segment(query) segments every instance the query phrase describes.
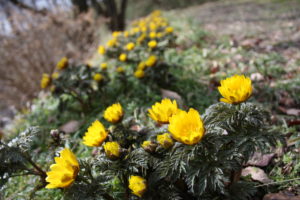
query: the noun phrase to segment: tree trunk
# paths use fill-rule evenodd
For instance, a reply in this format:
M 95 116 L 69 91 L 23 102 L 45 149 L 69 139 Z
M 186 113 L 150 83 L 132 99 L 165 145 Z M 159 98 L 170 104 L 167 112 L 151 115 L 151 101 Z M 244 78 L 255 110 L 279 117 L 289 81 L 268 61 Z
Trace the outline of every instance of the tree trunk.
M 73 5 L 75 6 L 78 13 L 78 14 L 82 13 L 87 12 L 89 7 L 88 8 L 87 0 L 72 0 Z

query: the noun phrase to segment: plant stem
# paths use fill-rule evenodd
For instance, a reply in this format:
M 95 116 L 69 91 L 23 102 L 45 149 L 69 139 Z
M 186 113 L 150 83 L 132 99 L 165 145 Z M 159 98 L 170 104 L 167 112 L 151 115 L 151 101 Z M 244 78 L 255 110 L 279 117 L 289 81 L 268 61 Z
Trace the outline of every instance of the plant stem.
M 254 187 L 261 187 L 271 185 L 283 183 L 297 180 L 300 180 L 300 177 L 297 178 L 284 180 L 282 181 L 280 181 L 269 183 L 264 184 L 256 186 Z

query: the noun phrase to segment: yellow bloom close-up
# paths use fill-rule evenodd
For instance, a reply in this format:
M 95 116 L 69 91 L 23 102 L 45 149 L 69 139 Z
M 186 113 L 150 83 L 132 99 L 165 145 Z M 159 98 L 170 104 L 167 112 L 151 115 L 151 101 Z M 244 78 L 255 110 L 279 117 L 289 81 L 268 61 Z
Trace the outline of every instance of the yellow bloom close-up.
M 46 173 L 47 175 L 46 180 L 49 184 L 45 187 L 49 189 L 58 188 L 64 188 L 69 186 L 74 182 L 79 171 L 79 164 L 75 156 L 69 149 L 65 148 L 60 153 L 60 157 L 55 157 L 55 164 L 50 165 L 50 171 Z
M 106 70 L 108 65 L 106 64 L 108 63 L 101 63 L 100 67 L 102 70 Z
M 138 70 L 140 69 L 136 70 L 134 73 L 134 76 L 137 78 L 143 78 L 145 76 L 145 72 L 142 70 Z
M 133 42 L 129 42 L 131 43 L 128 43 L 125 47 L 126 50 L 130 51 L 134 49 L 135 45 Z
M 104 78 L 102 74 L 98 73 L 96 73 L 93 77 L 94 80 L 98 82 L 102 81 Z
M 117 45 L 117 41 L 114 37 L 114 39 L 109 40 L 106 44 L 108 47 L 113 47 Z
M 238 104 L 247 100 L 252 94 L 252 83 L 250 78 L 243 75 L 235 75 L 233 76 L 220 81 L 221 86 L 217 87 L 220 93 L 224 98 L 221 98 L 220 101 L 231 104 Z
M 152 41 L 148 42 L 148 47 L 152 49 L 156 47 L 157 47 L 157 42 L 154 40 L 150 40 Z
M 119 59 L 120 61 L 125 62 L 127 59 L 127 55 L 125 53 L 121 53 L 123 54 L 120 54 Z
M 174 28 L 172 27 L 167 27 L 165 30 L 166 33 L 172 33 L 174 30 Z
M 116 71 L 119 73 L 124 73 L 125 71 L 125 69 L 124 68 L 120 66 L 121 67 L 117 67 Z
M 142 196 L 146 190 L 147 186 L 146 184 L 146 180 L 143 178 L 139 176 L 136 176 L 132 175 L 131 177 L 130 175 L 129 182 L 129 188 L 132 192 L 135 195 L 139 197 L 143 197 Z
M 117 37 L 123 32 L 120 31 L 114 31 L 112 34 L 112 36 L 116 38 Z
M 66 57 L 62 57 L 64 58 L 60 58 L 62 59 L 57 63 L 56 68 L 59 70 L 61 70 L 67 67 L 68 65 L 68 58 Z
M 147 140 L 148 141 L 144 141 L 141 146 L 142 146 L 142 148 L 146 151 L 152 153 L 150 152 L 154 152 L 157 146 L 158 145 L 154 142 Z
M 143 41 L 144 39 L 145 41 L 146 35 L 145 33 L 141 34 L 137 39 L 137 43 L 142 43 Z
M 51 83 L 51 79 L 49 75 L 49 74 L 44 73 L 42 76 L 42 78 L 40 84 L 41 88 L 43 89 L 47 88 L 50 84 Z
M 120 146 L 118 142 L 106 142 L 103 146 L 106 154 L 108 157 L 113 159 L 114 158 L 118 158 L 120 155 Z
M 157 57 L 155 55 L 151 55 L 151 57 L 150 55 L 146 61 L 145 60 L 145 64 L 147 67 L 151 67 L 155 65 L 157 61 Z
M 148 110 L 149 115 L 151 118 L 159 123 L 169 123 L 169 121 L 170 117 L 178 112 L 177 102 L 174 99 L 173 102 L 169 99 L 164 99 L 160 102 L 157 102 L 153 105 L 151 109 Z
M 128 31 L 124 31 L 123 35 L 126 39 L 129 35 L 129 32 Z
M 156 36 L 157 35 L 156 32 L 150 32 L 149 35 L 150 38 L 154 39 Z
M 108 135 L 108 133 L 103 125 L 100 121 L 97 120 L 92 123 L 92 124 L 88 129 L 83 138 L 83 143 L 88 146 L 93 147 L 101 146 L 101 145 L 106 139 Z
M 57 79 L 59 76 L 59 72 L 54 72 L 53 74 L 52 72 L 51 78 L 53 79 Z
M 124 114 L 123 109 L 120 103 L 115 103 L 117 104 L 114 104 L 110 106 L 104 111 L 104 115 L 103 115 L 106 120 L 111 123 L 117 123 L 122 120 Z
M 173 138 L 179 142 L 189 145 L 193 145 L 199 142 L 202 138 L 204 136 L 205 130 L 203 122 L 198 111 L 191 108 L 188 112 L 180 110 L 177 114 L 173 115 L 170 119 L 170 123 L 168 129 L 171 134 Z
M 106 53 L 105 47 L 101 45 L 98 47 L 98 53 L 102 55 Z
M 140 62 L 137 67 L 138 70 L 143 70 L 147 67 L 146 66 L 145 62 Z
M 163 133 L 165 134 L 157 135 L 157 141 L 163 148 L 167 149 L 175 144 L 174 143 L 174 142 L 169 133 Z

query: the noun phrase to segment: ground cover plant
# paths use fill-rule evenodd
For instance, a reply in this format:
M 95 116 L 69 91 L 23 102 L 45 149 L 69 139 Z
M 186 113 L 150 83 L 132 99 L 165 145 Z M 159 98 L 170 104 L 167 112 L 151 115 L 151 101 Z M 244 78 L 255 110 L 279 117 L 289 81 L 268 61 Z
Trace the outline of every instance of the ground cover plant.
M 98 51 L 101 56 L 93 63 L 78 64 L 66 58 L 59 61 L 53 74 L 43 74 L 40 86 L 49 93 L 35 103 L 33 109 L 21 117 L 14 131 L 23 130 L 14 138 L 1 140 L 0 160 L 4 162 L 1 166 L 1 193 L 4 198 L 21 199 L 31 198 L 42 199 L 243 199 L 260 198 L 269 192 L 287 189 L 297 194 L 299 177 L 298 157 L 294 147 L 298 145 L 297 126 L 284 126 L 284 122 L 291 123 L 297 121 L 292 117 L 280 116 L 272 112 L 277 106 L 268 102 L 283 99 L 282 91 L 289 91 L 295 105 L 300 105 L 297 90 L 298 74 L 291 80 L 292 84 L 274 80 L 291 73 L 297 74 L 296 65 L 290 65 L 283 70 L 286 60 L 278 54 L 258 53 L 233 43 L 230 38 L 215 39 L 212 35 L 201 30 L 194 21 L 178 19 L 171 14 L 163 16 L 158 10 L 145 18 L 135 21 L 129 30 L 122 32 L 114 32 L 106 45 L 100 45 Z M 274 162 L 263 169 L 272 181 L 266 182 L 257 181 L 251 174 L 246 175 L 242 172 L 257 152 L 263 154 L 272 152 L 278 147 L 283 147 L 282 155 L 278 154 Z M 80 121 L 81 126 L 75 131 L 67 133 L 58 128 L 65 123 L 74 119 Z M 263 74 L 264 81 L 252 75 L 256 73 Z M 179 30 L 191 30 L 185 32 Z

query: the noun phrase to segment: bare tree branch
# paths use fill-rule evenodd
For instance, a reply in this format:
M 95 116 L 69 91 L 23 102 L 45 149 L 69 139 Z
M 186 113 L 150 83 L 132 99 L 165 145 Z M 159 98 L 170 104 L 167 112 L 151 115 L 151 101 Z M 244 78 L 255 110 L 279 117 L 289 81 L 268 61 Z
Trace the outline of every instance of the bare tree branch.
M 29 6 L 22 2 L 18 0 L 8 0 L 12 3 L 22 9 L 28 10 L 29 11 L 35 14 L 39 14 L 44 16 L 47 15 L 47 11 L 46 9 L 38 10 L 34 8 Z

